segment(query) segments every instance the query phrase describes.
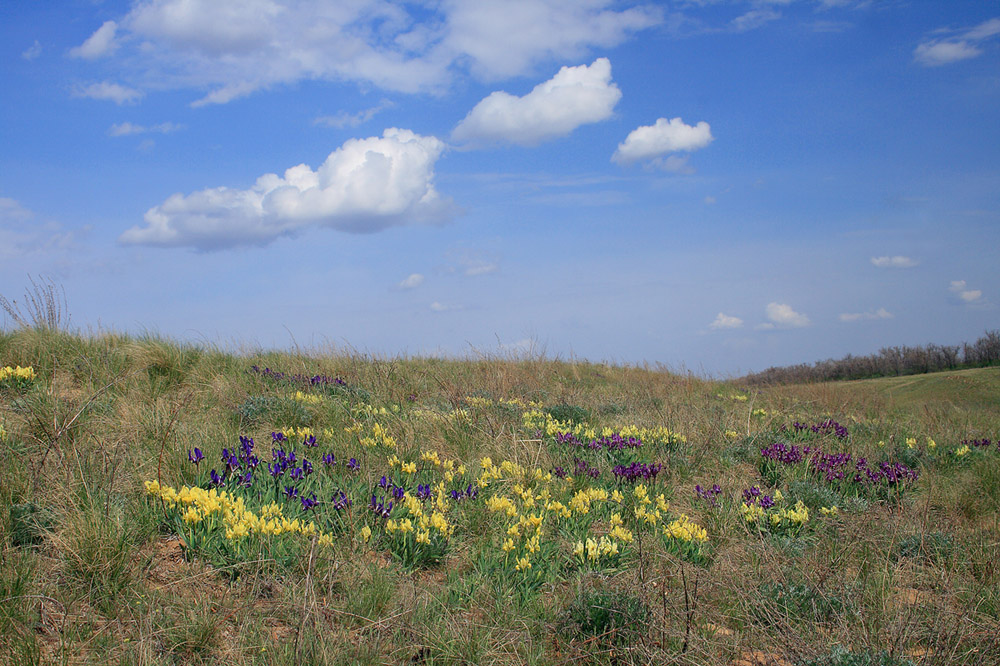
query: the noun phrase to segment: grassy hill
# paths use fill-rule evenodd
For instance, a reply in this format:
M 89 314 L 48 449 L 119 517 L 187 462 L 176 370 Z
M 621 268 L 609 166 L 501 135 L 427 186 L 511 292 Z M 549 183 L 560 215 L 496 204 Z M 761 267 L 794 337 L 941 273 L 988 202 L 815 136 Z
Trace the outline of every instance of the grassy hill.
M 324 356 L 253 351 L 237 356 L 156 339 L 112 335 L 84 338 L 47 331 L 0 333 L 0 394 L 0 659 L 3 663 L 472 664 L 1000 664 L 1000 444 L 1000 368 L 755 390 L 647 368 L 564 362 L 540 358 L 390 359 L 332 350 Z

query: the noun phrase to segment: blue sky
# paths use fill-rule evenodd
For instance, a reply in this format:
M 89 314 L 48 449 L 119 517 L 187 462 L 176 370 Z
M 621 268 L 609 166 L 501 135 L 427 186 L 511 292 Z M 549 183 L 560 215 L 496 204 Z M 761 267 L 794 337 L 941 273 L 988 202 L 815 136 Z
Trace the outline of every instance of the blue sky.
M 629 363 L 650 361 L 718 376 L 875 350 L 887 345 L 962 342 L 998 326 L 1000 219 L 1000 8 L 996 3 L 823 0 L 697 0 L 643 3 L 601 0 L 387 1 L 296 2 L 292 0 L 79 1 L 5 4 L 0 10 L 0 113 L 0 294 L 20 298 L 30 275 L 48 275 L 65 286 L 73 325 L 86 330 L 150 331 L 181 339 L 248 347 L 345 347 L 378 354 L 486 354 L 543 350 L 551 356 Z

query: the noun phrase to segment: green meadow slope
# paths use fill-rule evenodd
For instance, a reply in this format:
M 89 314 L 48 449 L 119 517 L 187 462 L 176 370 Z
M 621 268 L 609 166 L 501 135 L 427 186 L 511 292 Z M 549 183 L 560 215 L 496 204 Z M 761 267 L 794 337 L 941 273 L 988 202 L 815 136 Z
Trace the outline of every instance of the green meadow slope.
M 874 380 L 754 389 L 649 368 L 526 358 L 378 358 L 335 350 L 310 355 L 251 350 L 239 356 L 155 338 L 106 334 L 87 338 L 46 331 L 0 332 L 0 663 L 229 664 L 686 664 L 814 666 L 1000 663 L 1000 404 L 1000 368 Z

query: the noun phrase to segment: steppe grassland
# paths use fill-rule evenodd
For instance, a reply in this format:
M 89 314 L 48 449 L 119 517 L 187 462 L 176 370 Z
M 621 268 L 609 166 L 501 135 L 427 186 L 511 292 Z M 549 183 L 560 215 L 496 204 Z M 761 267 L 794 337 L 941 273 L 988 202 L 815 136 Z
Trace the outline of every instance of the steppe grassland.
M 564 362 L 542 358 L 380 359 L 354 353 L 232 355 L 157 339 L 107 335 L 89 338 L 26 330 L 0 335 L 0 421 L 0 554 L 0 651 L 10 663 L 531 663 L 864 664 L 997 663 L 1000 598 L 997 566 L 1000 502 L 1000 370 L 993 368 L 866 382 L 778 387 L 756 391 L 652 368 Z

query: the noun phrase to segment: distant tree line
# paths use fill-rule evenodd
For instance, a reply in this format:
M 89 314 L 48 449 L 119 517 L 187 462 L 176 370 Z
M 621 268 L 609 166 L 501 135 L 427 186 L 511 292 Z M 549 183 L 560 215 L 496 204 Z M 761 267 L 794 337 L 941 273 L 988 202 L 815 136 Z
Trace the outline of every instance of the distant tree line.
M 848 355 L 838 360 L 831 359 L 814 363 L 771 368 L 747 375 L 739 381 L 752 385 L 817 382 L 908 375 L 955 369 L 987 366 L 1000 364 L 1000 330 L 988 331 L 974 343 L 950 346 L 933 344 L 913 347 L 903 346 L 885 347 L 873 354 L 861 356 Z

